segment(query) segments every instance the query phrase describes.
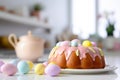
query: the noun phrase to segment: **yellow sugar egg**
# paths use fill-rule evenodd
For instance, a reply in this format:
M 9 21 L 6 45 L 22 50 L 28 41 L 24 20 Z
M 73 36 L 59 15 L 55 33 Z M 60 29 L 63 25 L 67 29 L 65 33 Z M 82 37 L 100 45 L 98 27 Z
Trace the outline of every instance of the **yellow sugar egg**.
M 31 71 L 34 66 L 33 62 L 29 61 L 27 61 L 27 62 L 29 66 L 29 67 Z
M 56 64 L 54 62 L 50 62 L 49 64 Z
M 82 44 L 84 47 L 88 47 L 92 46 L 92 44 L 89 40 L 85 40 L 85 42 L 84 40 Z
M 34 71 L 36 74 L 40 75 L 44 74 L 45 66 L 42 64 L 40 63 L 36 65 Z

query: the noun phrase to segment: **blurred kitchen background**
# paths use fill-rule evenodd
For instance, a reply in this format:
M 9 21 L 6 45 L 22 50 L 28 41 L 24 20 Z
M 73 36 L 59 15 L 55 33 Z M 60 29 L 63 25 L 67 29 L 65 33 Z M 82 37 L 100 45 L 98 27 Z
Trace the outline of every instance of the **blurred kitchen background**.
M 71 40 L 76 38 L 81 40 L 89 39 L 93 41 L 97 42 L 98 46 L 99 47 L 105 50 L 115 51 L 119 51 L 120 49 L 120 4 L 119 6 L 120 0 L 0 0 L 0 54 L 4 54 L 4 55 L 0 55 L 0 57 L 3 57 L 5 54 L 8 58 L 13 52 L 14 54 L 14 48 L 9 44 L 8 40 L 8 36 L 12 33 L 16 34 L 18 38 L 23 35 L 26 35 L 28 30 L 32 30 L 33 35 L 37 36 L 45 40 L 44 49 L 45 54 L 46 53 L 50 53 L 49 52 L 54 45 L 59 41 L 67 40 Z

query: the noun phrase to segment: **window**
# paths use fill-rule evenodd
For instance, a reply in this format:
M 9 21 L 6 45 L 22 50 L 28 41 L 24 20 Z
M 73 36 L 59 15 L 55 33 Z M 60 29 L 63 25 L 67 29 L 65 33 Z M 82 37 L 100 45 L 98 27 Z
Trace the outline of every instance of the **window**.
M 119 10 L 120 4 L 119 5 L 120 1 L 120 0 L 99 0 L 99 14 L 104 14 L 104 12 L 113 13 L 114 13 L 113 16 L 112 16 L 115 21 L 115 26 L 114 37 L 118 38 L 119 36 L 120 38 L 120 8 Z M 98 29 L 98 33 L 101 37 L 105 38 L 107 35 L 106 34 L 105 27 L 106 29 L 105 22 L 102 18 L 102 23 L 99 24 Z M 108 3 L 109 1 L 109 5 Z
M 73 33 L 79 35 L 79 37 L 84 38 L 82 39 L 86 39 L 90 37 L 89 36 L 97 33 L 99 36 L 103 38 L 106 38 L 107 37 L 106 30 L 106 25 L 104 20 L 102 20 L 102 23 L 97 22 L 99 23 L 97 24 L 96 20 L 96 16 L 99 14 L 103 14 L 106 11 L 110 12 L 114 12 L 116 14 L 114 15 L 115 19 L 114 17 L 116 24 L 115 22 L 115 26 L 114 37 L 120 37 L 120 9 L 119 11 L 120 4 L 119 6 L 120 0 L 98 0 L 97 3 L 98 1 L 97 5 L 98 4 L 97 6 L 96 4 L 96 0 L 71 0 L 71 4 L 72 8 L 71 8 L 72 10 L 71 11 L 72 15 L 71 13 L 72 18 L 71 19 L 72 25 L 72 29 Z M 97 14 L 96 11 L 96 10 L 98 10 Z M 109 5 L 108 3 L 109 1 Z M 96 31 L 97 29 L 97 32 Z
M 95 0 L 72 0 L 71 4 L 72 6 L 72 27 L 73 33 L 78 35 L 82 38 L 85 39 L 89 37 L 91 35 L 89 34 L 94 34 L 95 32 L 95 27 L 96 29 L 95 24 L 96 26 L 95 21 Z

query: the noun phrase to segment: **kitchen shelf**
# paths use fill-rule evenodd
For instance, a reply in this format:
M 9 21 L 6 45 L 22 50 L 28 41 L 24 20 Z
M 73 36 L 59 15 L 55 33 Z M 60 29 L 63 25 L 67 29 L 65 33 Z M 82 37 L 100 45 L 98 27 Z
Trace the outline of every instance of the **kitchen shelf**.
M 23 24 L 36 27 L 41 27 L 46 29 L 50 29 L 51 26 L 48 24 L 41 21 L 38 21 L 38 20 L 31 17 L 26 17 L 13 14 L 11 14 L 7 12 L 0 11 L 0 20 L 6 20 L 7 21 L 16 23 Z

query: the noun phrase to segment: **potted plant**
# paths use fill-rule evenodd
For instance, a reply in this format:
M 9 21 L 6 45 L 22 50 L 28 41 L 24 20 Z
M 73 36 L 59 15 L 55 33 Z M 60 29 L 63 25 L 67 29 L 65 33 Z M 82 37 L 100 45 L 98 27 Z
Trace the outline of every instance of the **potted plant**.
M 43 5 L 38 3 L 33 6 L 32 14 L 30 15 L 37 17 L 39 20 L 40 18 L 40 11 L 43 10 Z
M 114 26 L 114 24 L 109 22 L 108 21 L 108 25 L 106 29 L 107 34 L 108 38 L 109 36 L 113 37 L 113 33 L 115 29 Z
M 105 48 L 109 50 L 113 50 L 115 40 L 114 36 L 115 24 L 114 12 L 109 12 L 105 11 L 104 14 L 100 15 L 98 15 L 98 18 L 102 18 L 101 17 L 106 20 L 105 26 L 107 23 L 106 30 L 107 36 L 105 40 L 103 41 L 104 45 Z
M 106 28 L 107 36 L 107 40 L 106 38 L 107 44 L 106 46 L 108 50 L 113 50 L 115 40 L 114 35 L 114 29 L 115 31 L 114 23 L 111 23 L 108 19 L 108 24 Z

